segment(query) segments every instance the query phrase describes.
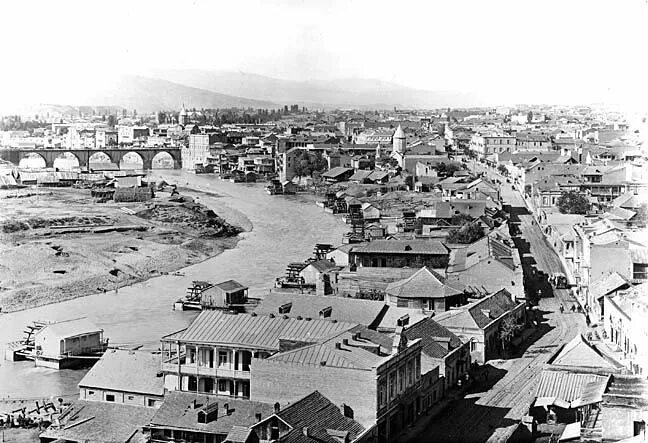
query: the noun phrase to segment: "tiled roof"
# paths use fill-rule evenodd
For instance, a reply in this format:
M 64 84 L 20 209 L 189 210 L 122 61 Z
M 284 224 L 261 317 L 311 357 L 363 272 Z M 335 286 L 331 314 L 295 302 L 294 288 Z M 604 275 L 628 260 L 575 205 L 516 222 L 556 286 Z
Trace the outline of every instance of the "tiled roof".
M 411 276 L 405 279 L 394 282 L 388 284 L 386 290 L 387 294 L 403 298 L 445 298 L 460 294 L 461 292 L 443 283 L 443 278 L 435 272 L 431 271 L 425 266 Z
M 262 417 L 266 417 L 273 413 L 273 405 L 261 402 L 235 399 L 236 398 L 176 391 L 170 391 L 165 397 L 164 401 L 150 421 L 151 425 L 155 427 L 197 431 L 206 433 L 226 435 L 232 430 L 233 426 L 250 426 L 257 422 L 256 414 L 260 413 Z M 198 423 L 198 411 L 213 403 L 218 403 L 218 410 L 217 417 L 207 423 Z M 224 404 L 228 404 L 228 412 L 224 408 Z M 198 406 L 194 408 L 194 400 Z
M 462 342 L 456 335 L 430 317 L 416 323 L 406 328 L 404 333 L 408 340 L 412 340 L 418 338 L 422 339 L 422 353 L 434 358 L 442 358 L 454 349 L 461 346 Z M 449 339 L 449 349 L 440 344 L 439 338 Z
M 556 397 L 562 400 L 569 402 L 579 399 L 582 395 L 587 384 L 594 382 L 594 383 L 607 385 L 610 375 L 600 375 L 588 373 L 579 373 L 564 371 L 543 370 L 540 379 L 537 390 L 536 397 Z
M 272 293 L 267 296 L 257 305 L 255 312 L 260 315 L 267 315 L 271 313 L 279 315 L 280 307 L 290 305 L 287 311 L 281 312 L 292 317 L 319 318 L 321 311 L 326 308 L 331 308 L 327 318 L 331 320 L 371 326 L 381 319 L 388 307 L 385 303 L 377 301 L 331 296 L 316 296 L 287 293 Z
M 478 327 L 484 328 L 494 320 L 498 318 L 507 312 L 512 311 L 518 304 L 511 299 L 511 295 L 507 290 L 503 289 L 477 302 L 468 309 Z M 489 315 L 485 315 L 485 311 L 489 311 Z
M 362 254 L 363 253 L 407 254 L 417 254 L 446 255 L 449 253 L 447 248 L 438 240 L 375 240 L 370 242 L 366 245 L 360 248 L 354 249 L 354 253 Z
M 106 351 L 102 357 L 90 370 L 80 382 L 79 386 L 94 388 L 161 396 L 164 395 L 164 385 L 163 378 L 156 376 L 160 370 L 160 355 L 139 351 L 113 350 Z
M 282 437 L 281 441 L 287 443 L 338 443 L 341 441 L 330 434 L 331 430 L 348 434 L 348 441 L 353 441 L 364 431 L 364 427 L 353 419 L 345 417 L 338 406 L 333 403 L 316 390 L 302 399 L 286 407 L 276 415 L 293 428 L 291 432 Z M 308 437 L 304 432 L 304 428 L 308 429 Z
M 60 426 L 51 426 L 39 436 L 46 439 L 82 442 L 128 442 L 139 441 L 138 436 L 142 437 L 141 428 L 147 425 L 157 410 L 153 408 L 142 407 L 102 402 L 77 400 L 61 415 Z
M 221 311 L 202 311 L 198 316 L 181 335 L 178 339 L 184 342 L 190 342 L 246 346 L 257 349 L 279 350 L 279 339 L 281 338 L 311 342 L 317 342 L 352 328 L 354 324 L 325 320 L 301 320 L 279 316 L 244 314 L 239 315 L 226 313 Z

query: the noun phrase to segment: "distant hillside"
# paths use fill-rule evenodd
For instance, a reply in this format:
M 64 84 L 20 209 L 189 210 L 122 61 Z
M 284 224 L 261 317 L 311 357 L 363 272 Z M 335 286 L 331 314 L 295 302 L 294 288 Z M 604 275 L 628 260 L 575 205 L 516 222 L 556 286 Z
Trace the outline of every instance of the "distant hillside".
M 327 81 L 313 81 L 303 82 L 278 79 L 249 73 L 194 70 L 167 70 L 154 72 L 153 76 L 189 86 L 216 92 L 286 104 L 296 103 L 307 106 L 333 107 L 382 108 L 403 107 L 426 108 L 473 106 L 487 105 L 483 98 L 471 93 L 462 93 L 450 91 L 430 91 L 407 88 L 396 84 L 374 79 L 343 79 Z
M 111 85 L 101 85 L 96 92 L 88 92 L 88 98 L 81 104 L 93 106 L 103 106 L 114 105 L 124 107 L 128 109 L 136 109 L 140 112 L 151 112 L 163 110 L 179 109 L 183 104 L 188 108 L 209 108 L 242 107 L 267 108 L 277 107 L 279 105 L 267 101 L 250 99 L 224 94 L 163 80 L 137 76 L 124 76 L 119 78 Z

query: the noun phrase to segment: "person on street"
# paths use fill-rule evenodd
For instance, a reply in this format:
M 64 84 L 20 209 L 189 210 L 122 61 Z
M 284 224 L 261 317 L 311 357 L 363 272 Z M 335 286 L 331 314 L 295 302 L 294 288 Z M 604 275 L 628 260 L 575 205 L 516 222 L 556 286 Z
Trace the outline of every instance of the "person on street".
M 560 309 L 561 314 L 564 313 L 564 306 L 562 305 L 561 304 Z
M 575 309 L 575 305 L 572 305 L 571 309 L 570 309 L 572 313 L 575 312 L 576 308 Z

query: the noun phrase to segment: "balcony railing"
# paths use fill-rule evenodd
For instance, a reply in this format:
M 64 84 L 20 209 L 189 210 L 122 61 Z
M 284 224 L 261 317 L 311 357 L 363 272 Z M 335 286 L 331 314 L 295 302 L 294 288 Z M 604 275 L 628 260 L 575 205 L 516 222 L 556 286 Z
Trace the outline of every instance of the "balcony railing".
M 229 378 L 249 380 L 250 378 L 250 371 L 238 370 L 229 368 L 217 367 L 212 368 L 204 366 L 197 366 L 194 364 L 180 364 L 180 372 L 183 374 L 208 376 L 220 378 Z M 176 361 L 174 362 L 162 362 L 162 369 L 164 372 L 177 373 L 178 369 L 177 359 L 171 359 Z

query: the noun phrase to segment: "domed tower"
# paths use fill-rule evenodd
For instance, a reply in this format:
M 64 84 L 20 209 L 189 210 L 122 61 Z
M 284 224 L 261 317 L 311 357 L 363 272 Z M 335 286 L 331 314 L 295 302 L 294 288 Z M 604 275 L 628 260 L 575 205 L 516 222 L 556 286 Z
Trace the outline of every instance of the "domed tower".
M 179 114 L 179 118 L 178 122 L 180 125 L 185 126 L 188 122 L 188 114 L 186 109 L 185 108 L 184 103 Z
M 402 154 L 405 150 L 406 144 L 406 138 L 405 134 L 400 125 L 399 125 L 395 132 L 393 136 L 393 153 L 397 153 L 397 152 Z

